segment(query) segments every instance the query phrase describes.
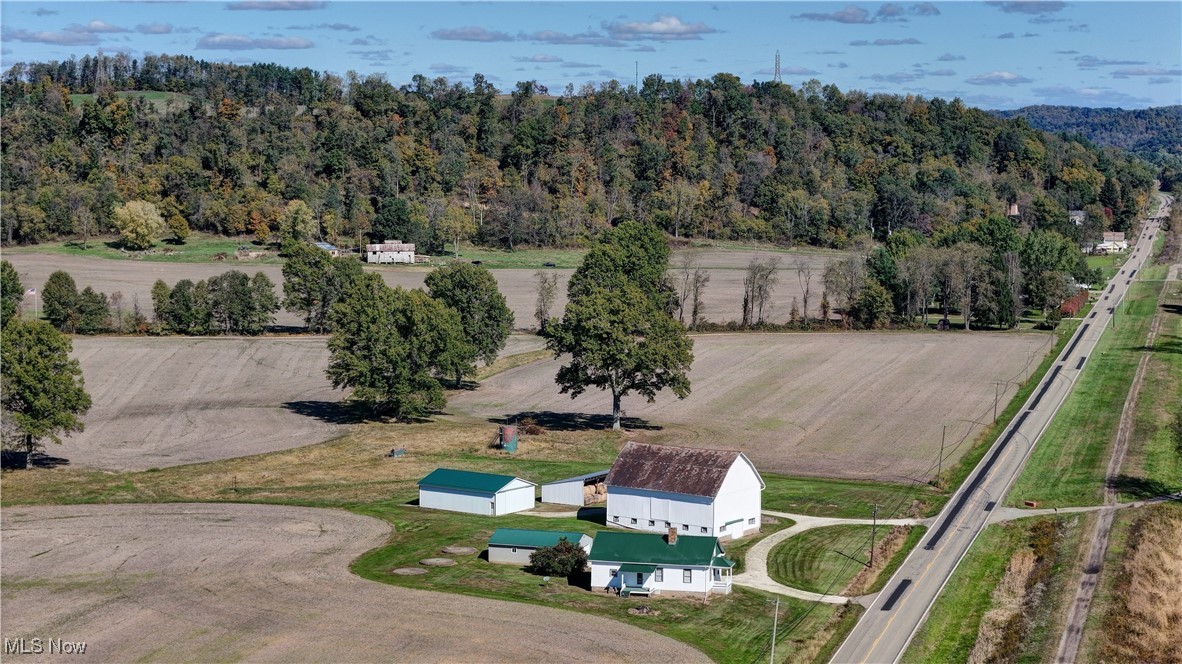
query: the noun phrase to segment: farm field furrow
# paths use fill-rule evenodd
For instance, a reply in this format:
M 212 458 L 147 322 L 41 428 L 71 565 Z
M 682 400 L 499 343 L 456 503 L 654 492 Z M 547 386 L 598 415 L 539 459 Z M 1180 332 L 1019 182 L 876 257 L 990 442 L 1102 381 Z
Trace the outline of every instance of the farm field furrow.
M 805 333 L 797 334 L 724 334 L 695 336 L 692 395 L 681 401 L 665 391 L 650 405 L 634 394 L 624 398 L 625 426 L 659 426 L 665 430 L 649 433 L 652 442 L 741 449 L 763 470 L 787 474 L 905 482 L 909 479 L 925 480 L 934 474 L 943 428 L 947 424 L 945 468 L 956 461 L 992 416 L 996 381 L 1002 381 L 999 404 L 1004 407 L 1022 377 L 1028 362 L 1035 365 L 1051 346 L 1050 334 L 984 333 Z M 452 397 L 449 411 L 493 419 L 521 417 L 531 413 L 541 424 L 557 426 L 610 412 L 610 394 L 592 389 L 574 400 L 559 392 L 553 380 L 560 363 L 549 359 L 509 370 L 485 381 L 478 389 Z
M 122 292 L 124 309 L 129 311 L 135 298 L 147 317 L 152 315 L 151 286 L 158 278 L 172 286 L 181 279 L 204 280 L 232 269 L 252 274 L 261 271 L 275 283 L 277 293 L 282 297 L 282 269 L 280 265 L 232 261 L 217 263 L 174 263 L 109 259 L 17 252 L 4 255 L 17 270 L 25 287 L 41 289 L 52 272 L 62 269 L 71 274 L 80 290 L 88 285 L 107 294 Z M 710 251 L 698 255 L 699 263 L 707 269 L 711 279 L 704 291 L 704 315 L 707 320 L 720 323 L 740 319 L 745 267 L 757 251 Z M 768 253 L 759 255 L 779 257 L 781 263 L 780 278 L 764 313 L 769 322 L 782 323 L 788 320 L 794 298 L 803 307 L 803 294 L 794 267 L 797 260 L 805 261 L 814 268 L 809 308 L 819 317 L 822 284 L 821 276 L 828 256 L 815 254 Z M 536 298 L 535 269 L 493 269 L 493 273 L 515 317 L 515 328 L 535 327 L 534 312 Z M 387 284 L 420 289 L 430 268 L 417 266 L 365 268 L 380 273 Z M 561 316 L 564 308 L 566 283 L 574 270 L 558 268 L 559 288 L 551 316 Z M 304 322 L 301 316 L 282 310 L 276 316 L 276 325 L 299 326 Z M 671 262 L 670 277 L 676 279 L 679 262 L 676 256 Z
M 526 651 L 531 661 L 564 661 L 577 652 L 594 653 L 594 661 L 709 662 L 703 653 L 672 639 L 606 618 L 545 607 L 391 586 L 362 579 L 348 570 L 353 559 L 387 541 L 391 528 L 380 520 L 340 511 L 268 505 L 166 504 L 10 507 L 3 514 L 5 636 L 48 637 L 86 644 L 86 656 L 97 661 L 341 661 L 473 661 L 520 661 Z M 5 661 L 43 661 L 44 657 L 5 656 Z
M 70 464 L 114 470 L 139 470 L 248 455 L 313 444 L 344 432 L 344 427 L 318 418 L 315 414 L 343 398 L 344 392 L 333 390 L 324 373 L 329 355 L 323 337 L 278 338 L 74 337 L 74 357 L 79 359 L 93 406 L 84 419 L 85 431 L 65 439 L 62 445 L 47 445 L 48 454 L 69 459 Z

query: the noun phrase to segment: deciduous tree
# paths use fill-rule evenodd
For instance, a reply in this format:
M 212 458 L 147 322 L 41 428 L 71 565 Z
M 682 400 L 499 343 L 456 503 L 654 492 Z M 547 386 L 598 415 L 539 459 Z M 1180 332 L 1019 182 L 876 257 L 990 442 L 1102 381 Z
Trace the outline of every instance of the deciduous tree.
M 0 261 L 0 306 L 2 310 L 0 314 L 0 327 L 4 326 L 12 319 L 17 316 L 24 294 L 24 287 L 15 268 L 7 261 Z
M 13 432 L 15 440 L 5 440 L 5 445 L 21 446 L 29 453 L 36 451 L 46 439 L 59 444 L 62 436 L 83 431 L 83 423 L 79 418 L 89 410 L 92 401 L 84 388 L 82 372 L 78 361 L 68 357 L 72 347 L 70 340 L 45 322 L 12 320 L 5 328 L 0 338 L 0 363 L 5 368 L 0 375 L 0 404 L 5 422 L 5 432 Z
M 536 295 L 534 316 L 538 326 L 539 332 L 544 332 L 547 326 L 557 293 L 558 277 L 557 273 L 539 270 L 535 273 Z
M 426 277 L 425 284 L 431 297 L 458 313 L 463 335 L 473 353 L 473 358 L 479 357 L 487 364 L 494 362 L 512 330 L 514 317 L 499 289 L 495 278 L 487 268 L 466 263 L 459 263 L 436 269 Z M 455 377 L 458 387 L 463 376 L 456 372 Z
M 282 269 L 284 281 L 283 287 L 285 295 L 283 305 L 287 310 L 304 314 L 305 324 L 309 330 L 317 332 L 329 331 L 328 313 L 332 306 L 350 286 L 358 280 L 363 273 L 361 263 L 354 258 L 344 257 L 334 259 L 325 251 L 308 243 L 299 243 L 290 247 L 287 260 Z
M 70 333 L 76 331 L 78 314 L 78 291 L 74 280 L 69 273 L 59 270 L 51 274 L 42 290 L 43 315 L 54 327 L 63 332 Z
M 165 224 L 157 207 L 150 202 L 139 200 L 124 203 L 115 209 L 112 221 L 119 232 L 125 246 L 131 249 L 140 250 L 151 248 L 155 241 L 163 231 Z

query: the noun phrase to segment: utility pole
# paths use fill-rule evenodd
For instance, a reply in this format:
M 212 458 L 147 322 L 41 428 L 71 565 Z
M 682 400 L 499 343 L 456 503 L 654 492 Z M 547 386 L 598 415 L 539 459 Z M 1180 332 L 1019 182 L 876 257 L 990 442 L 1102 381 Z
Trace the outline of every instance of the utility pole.
M 993 422 L 996 423 L 997 419 L 997 412 L 999 397 L 1000 385 L 1000 381 L 995 381 L 995 398 L 993 412 Z
M 773 633 L 771 643 L 771 654 L 769 663 L 774 664 L 775 660 L 775 647 L 777 638 L 778 624 L 778 616 L 780 599 L 777 595 L 775 606 L 775 611 L 773 625 Z
M 942 428 L 941 446 L 938 461 L 938 470 L 936 478 L 936 485 L 939 486 L 942 473 L 942 461 L 944 453 L 947 426 L 945 423 Z
M 875 545 L 878 505 L 873 503 L 872 522 L 872 535 L 870 544 L 869 561 L 868 567 L 873 567 Z

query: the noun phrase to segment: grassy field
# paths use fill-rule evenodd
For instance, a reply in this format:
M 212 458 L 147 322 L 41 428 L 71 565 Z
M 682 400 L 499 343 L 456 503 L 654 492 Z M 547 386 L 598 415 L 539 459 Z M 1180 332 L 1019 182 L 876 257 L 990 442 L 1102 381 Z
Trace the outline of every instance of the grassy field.
M 1163 265 L 1144 269 L 1145 281 L 1136 281 L 1118 310 L 1115 329 L 1109 329 L 1101 338 L 1063 405 L 1035 448 L 1023 472 L 1006 499 L 1008 505 L 1021 505 L 1024 500 L 1037 500 L 1045 507 L 1060 507 L 1101 503 L 1106 468 L 1125 399 L 1142 353 L 1142 347 L 1155 312 L 1165 270 Z
M 114 94 L 124 99 L 142 98 L 149 102 L 158 113 L 167 110 L 169 102 L 173 102 L 178 110 L 187 108 L 192 101 L 192 97 L 185 94 L 157 91 L 119 91 Z M 96 94 L 70 94 L 71 104 L 76 108 L 81 108 L 86 101 L 92 101 L 96 99 Z
M 1120 267 L 1127 259 L 1128 253 L 1121 254 L 1101 255 L 1090 255 L 1086 257 L 1087 264 L 1089 268 L 1100 268 L 1103 276 L 1102 278 L 1103 282 L 1107 282 L 1119 271 Z
M 763 508 L 767 510 L 836 518 L 870 518 L 874 505 L 879 504 L 881 518 L 901 518 L 909 516 L 924 516 L 936 513 L 946 500 L 946 495 L 925 484 L 896 484 L 877 482 L 791 477 L 766 472 L 763 476 L 767 486 L 763 494 Z
M 774 547 L 768 556 L 768 572 L 773 579 L 782 584 L 818 593 L 838 594 L 864 566 L 868 558 L 871 532 L 871 526 L 853 525 L 839 525 L 808 530 L 785 540 Z M 882 527 L 878 534 L 884 534 L 888 528 Z
M 11 247 L 5 247 L 5 253 L 22 254 L 31 253 L 108 259 L 176 263 L 208 263 L 226 260 L 233 262 L 236 249 L 241 246 L 249 246 L 254 250 L 263 250 L 268 247 L 253 244 L 253 236 L 228 237 L 194 232 L 181 244 L 176 244 L 169 240 L 159 240 L 151 249 L 140 251 L 125 250 L 116 236 L 102 236 L 91 238 L 84 246 L 80 240 Z M 276 254 L 268 257 L 242 261 L 242 265 L 263 264 L 278 264 L 284 262 Z

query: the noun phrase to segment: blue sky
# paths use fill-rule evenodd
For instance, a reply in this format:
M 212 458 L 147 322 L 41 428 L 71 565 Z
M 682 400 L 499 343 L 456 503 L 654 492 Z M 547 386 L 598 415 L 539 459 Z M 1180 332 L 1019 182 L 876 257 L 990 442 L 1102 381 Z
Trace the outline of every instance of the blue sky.
M 478 71 L 504 91 L 520 80 L 535 80 L 559 94 L 569 82 L 576 87 L 613 78 L 631 85 L 637 65 L 642 79 L 650 72 L 677 79 L 708 77 L 722 70 L 748 81 L 772 79 L 776 50 L 780 51 L 782 79 L 794 86 L 813 78 L 840 88 L 960 99 L 984 108 L 1009 108 L 1039 103 L 1138 108 L 1182 103 L 1182 2 L 1064 2 L 1053 0 L 1006 2 L 573 2 L 325 2 L 313 0 L 242 0 L 225 2 L 3 2 L 0 6 L 0 60 L 5 68 L 18 61 L 60 60 L 95 52 L 187 54 L 201 59 L 242 63 L 269 62 L 333 72 L 383 73 L 398 86 L 416 74 L 468 81 Z

